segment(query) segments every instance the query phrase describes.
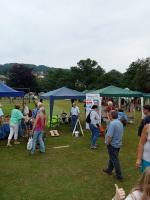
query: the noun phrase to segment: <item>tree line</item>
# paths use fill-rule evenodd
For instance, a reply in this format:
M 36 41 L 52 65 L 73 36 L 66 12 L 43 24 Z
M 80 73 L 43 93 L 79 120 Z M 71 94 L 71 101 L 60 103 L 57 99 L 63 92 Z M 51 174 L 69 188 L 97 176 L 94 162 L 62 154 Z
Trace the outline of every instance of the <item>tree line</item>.
M 42 91 L 44 92 L 59 88 L 64 86 L 81 91 L 88 90 L 98 89 L 109 86 L 109 85 L 113 85 L 124 88 L 130 88 L 130 89 L 148 93 L 150 92 L 150 58 L 143 59 L 139 59 L 131 63 L 127 68 L 125 73 L 122 73 L 114 69 L 108 72 L 107 72 L 99 65 L 97 61 L 88 58 L 85 60 L 81 60 L 74 66 L 69 69 L 55 68 L 46 68 L 42 66 L 44 69 L 44 78 L 40 78 L 35 75 L 35 71 L 36 67 L 31 65 L 30 64 L 30 68 L 27 64 L 11 64 L 11 68 L 6 72 L 8 78 L 6 83 L 11 86 L 17 88 L 17 87 L 21 88 L 31 88 L 32 91 L 40 92 Z M 1 71 L 1 65 L 0 67 L 0 73 Z

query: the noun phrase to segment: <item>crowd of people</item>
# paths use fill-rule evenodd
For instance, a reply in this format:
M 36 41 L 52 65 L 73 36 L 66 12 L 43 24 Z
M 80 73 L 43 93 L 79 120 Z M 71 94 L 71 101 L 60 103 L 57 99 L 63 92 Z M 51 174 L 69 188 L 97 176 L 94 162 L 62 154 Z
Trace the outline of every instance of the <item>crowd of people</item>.
M 20 144 L 19 140 L 18 142 L 19 131 L 20 127 L 23 132 L 21 125 L 23 124 L 25 128 L 25 132 L 23 136 L 29 138 L 31 135 L 32 137 L 32 148 L 30 152 L 32 154 L 34 154 L 37 142 L 39 144 L 40 152 L 45 152 L 45 145 L 43 140 L 43 136 L 44 130 L 46 126 L 47 121 L 45 108 L 43 103 L 34 101 L 35 107 L 32 111 L 29 109 L 26 103 L 24 103 L 23 110 L 21 110 L 21 106 L 18 104 L 15 105 L 11 112 L 10 118 L 9 121 L 9 127 L 10 131 L 8 136 L 7 147 L 11 147 L 13 143 L 15 145 Z M 3 118 L 4 114 L 0 104 L 0 121 L 3 121 Z M 12 144 L 12 140 L 13 138 L 13 142 Z
M 105 109 L 106 114 L 104 119 L 101 119 L 98 112 L 98 105 L 93 105 L 89 113 L 88 118 L 89 127 L 91 132 L 91 143 L 90 148 L 93 150 L 97 149 L 97 140 L 101 133 L 100 128 L 102 120 L 106 123 L 105 138 L 105 142 L 109 158 L 106 168 L 102 169 L 104 173 L 110 176 L 115 169 L 116 179 L 123 182 L 123 176 L 119 158 L 119 154 L 122 144 L 122 140 L 125 126 L 128 120 L 127 116 L 122 108 L 115 108 L 112 101 L 108 101 L 108 104 Z M 10 132 L 8 138 L 7 146 L 10 147 L 12 146 L 12 138 L 14 138 L 14 144 L 19 144 L 18 137 L 18 133 L 20 121 L 23 120 L 26 125 L 28 137 L 32 135 L 32 148 L 29 154 L 34 154 L 35 152 L 37 142 L 41 153 L 45 153 L 45 145 L 43 139 L 43 133 L 46 126 L 47 121 L 45 108 L 42 102 L 35 102 L 35 108 L 31 111 L 25 103 L 24 105 L 24 109 L 22 113 L 19 105 L 15 105 L 14 109 L 12 109 L 9 124 L 10 128 Z M 150 105 L 144 105 L 143 110 L 145 116 L 142 120 L 138 130 L 138 136 L 140 136 L 137 152 L 136 167 L 141 169 L 142 176 L 137 185 L 131 192 L 126 199 L 129 200 L 133 199 L 142 200 L 146 200 L 150 199 Z M 75 101 L 74 103 L 73 101 L 70 113 L 71 117 L 71 125 L 72 131 L 74 131 L 77 121 L 80 117 L 80 110 Z M 125 199 L 125 194 L 124 190 L 116 185 L 116 192 L 114 200 L 120 200 Z M 0 117 L 1 119 L 4 115 L 3 111 L 0 105 Z
M 115 108 L 112 101 L 108 101 L 108 106 L 106 106 L 105 111 L 106 112 L 105 119 L 106 123 L 105 138 L 105 144 L 106 142 L 109 158 L 108 165 L 106 169 L 103 169 L 103 173 L 104 172 L 110 175 L 112 174 L 113 169 L 115 169 L 116 174 L 116 178 L 119 180 L 123 180 L 123 176 L 121 170 L 119 159 L 119 152 L 122 145 L 122 141 L 124 129 L 128 121 L 128 117 L 127 116 L 122 108 Z M 150 105 L 146 105 L 143 107 L 143 111 L 145 116 L 142 120 L 140 126 L 139 124 L 138 134 L 140 137 L 140 142 L 139 140 L 137 159 L 136 163 L 136 167 L 141 167 L 142 173 L 148 165 L 149 167 L 150 165 Z M 98 112 L 98 107 L 97 105 L 93 105 L 87 117 L 91 119 L 88 121 L 90 130 L 91 130 L 91 149 L 97 149 L 97 140 L 101 133 L 100 130 L 101 123 L 101 119 Z M 73 130 L 77 120 L 78 119 L 80 115 L 80 111 L 76 103 L 73 103 L 72 106 L 71 110 L 71 114 L 72 130 Z
M 122 199 L 131 200 L 150 200 L 150 105 L 145 105 L 143 108 L 143 112 L 145 116 L 142 120 L 138 130 L 138 134 L 140 138 L 139 144 L 137 150 L 137 159 L 135 164 L 137 168 L 140 168 L 142 173 L 143 173 L 136 187 L 133 188 L 129 195 L 125 199 L 125 191 L 121 188 L 116 187 L 116 192 L 114 200 L 124 200 Z M 105 109 L 105 116 L 103 120 L 106 122 L 107 126 L 106 128 L 105 141 L 107 148 L 109 157 L 108 166 L 102 171 L 108 175 L 112 175 L 112 172 L 115 168 L 116 177 L 119 181 L 123 181 L 123 176 L 120 164 L 119 157 L 119 152 L 122 145 L 122 141 L 124 129 L 128 121 L 128 118 L 124 111 L 123 107 L 116 109 L 112 101 L 108 101 L 108 105 Z M 89 127 L 91 131 L 91 149 L 97 149 L 97 145 L 96 143 L 97 139 L 101 133 L 100 134 L 100 129 L 101 119 L 98 112 L 98 105 L 93 105 L 87 117 L 87 122 L 89 123 Z M 75 124 L 80 112 L 78 107 L 74 103 L 71 110 L 72 116 L 72 126 L 73 128 Z M 131 104 L 129 111 L 134 110 L 134 105 Z
M 138 168 L 140 168 L 143 174 L 136 187 L 132 189 L 131 193 L 125 199 L 125 191 L 121 188 L 116 187 L 116 194 L 113 200 L 124 200 L 122 199 L 131 200 L 150 200 L 150 105 L 145 105 L 143 108 L 144 117 L 139 125 L 138 134 L 140 138 L 137 150 L 137 159 L 135 165 Z M 107 166 L 103 171 L 105 173 L 112 176 L 112 172 L 115 168 L 116 179 L 123 182 L 123 176 L 119 159 L 119 155 L 120 149 L 122 145 L 122 140 L 124 131 L 124 127 L 126 124 L 128 119 L 124 112 L 122 108 L 116 109 L 113 105 L 113 103 L 109 101 L 107 106 L 105 110 L 106 112 L 106 121 L 107 125 L 105 135 L 105 141 L 107 148 L 109 159 Z M 98 112 L 98 105 L 93 105 L 91 110 L 87 118 L 91 132 L 91 149 L 97 149 L 96 141 L 100 132 L 99 125 L 100 127 L 100 118 Z M 88 119 L 90 115 L 90 120 Z
M 105 108 L 106 115 L 105 116 L 106 127 L 105 134 L 105 141 L 107 148 L 109 159 L 108 164 L 106 169 L 103 169 L 103 173 L 104 172 L 110 175 L 112 174 L 113 169 L 115 169 L 116 174 L 116 178 L 121 181 L 123 180 L 123 177 L 119 160 L 119 152 L 122 145 L 122 140 L 124 131 L 124 127 L 125 127 L 128 121 L 128 117 L 127 116 L 122 108 L 119 108 L 119 109 L 114 106 L 112 101 L 108 101 L 107 105 Z M 140 137 L 137 154 L 136 167 L 141 167 L 141 171 L 143 172 L 147 166 L 150 166 L 150 106 L 146 104 L 143 108 L 143 112 L 145 116 L 142 120 L 140 125 L 139 126 L 138 130 L 138 134 Z M 93 105 L 87 117 L 88 118 L 90 118 L 89 125 L 89 127 L 91 131 L 91 149 L 97 149 L 97 140 L 101 133 L 101 129 L 100 128 L 102 119 L 100 117 L 98 111 L 98 107 L 97 105 Z M 74 128 L 77 120 L 80 116 L 80 112 L 79 108 L 76 104 L 75 101 L 72 105 L 71 112 L 71 116 L 72 132 Z

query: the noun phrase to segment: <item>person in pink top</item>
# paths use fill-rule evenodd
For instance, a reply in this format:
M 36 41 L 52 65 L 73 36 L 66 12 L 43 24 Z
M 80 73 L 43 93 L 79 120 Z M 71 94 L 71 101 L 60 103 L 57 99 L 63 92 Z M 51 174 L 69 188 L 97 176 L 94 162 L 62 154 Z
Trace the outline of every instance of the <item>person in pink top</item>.
M 33 136 L 33 141 L 32 145 L 31 154 L 34 154 L 37 141 L 40 145 L 40 152 L 44 153 L 45 151 L 45 145 L 43 139 L 43 131 L 46 125 L 46 114 L 44 106 L 43 108 L 42 106 L 39 110 L 39 111 L 34 122 L 32 130 Z

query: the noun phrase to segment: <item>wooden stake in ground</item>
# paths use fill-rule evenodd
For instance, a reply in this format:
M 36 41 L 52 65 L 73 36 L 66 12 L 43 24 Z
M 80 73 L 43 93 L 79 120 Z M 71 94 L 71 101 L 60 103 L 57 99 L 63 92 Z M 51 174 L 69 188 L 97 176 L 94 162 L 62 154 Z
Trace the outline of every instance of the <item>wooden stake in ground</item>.
M 70 145 L 67 145 L 63 146 L 53 147 L 54 149 L 65 148 L 70 147 Z

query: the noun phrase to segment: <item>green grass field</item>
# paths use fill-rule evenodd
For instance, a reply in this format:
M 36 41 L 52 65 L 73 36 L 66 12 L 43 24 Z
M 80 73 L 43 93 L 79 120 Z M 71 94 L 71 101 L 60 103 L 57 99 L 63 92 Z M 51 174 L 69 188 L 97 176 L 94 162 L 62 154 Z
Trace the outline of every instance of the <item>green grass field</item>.
M 6 141 L 0 141 L 0 200 L 111 200 L 115 191 L 114 184 L 117 183 L 119 187 L 123 187 L 126 191 L 127 194 L 135 184 L 141 173 L 135 168 L 136 151 L 139 138 L 137 136 L 137 128 L 140 121 L 140 113 L 136 113 L 136 119 L 135 124 L 129 125 L 125 128 L 125 132 L 123 140 L 123 145 L 120 154 L 120 159 L 124 177 L 124 182 L 118 182 L 114 177 L 103 174 L 102 169 L 106 167 L 108 159 L 106 147 L 103 138 L 99 138 L 98 142 L 99 146 L 98 150 L 92 150 L 89 148 L 90 144 L 90 131 L 84 131 L 85 135 L 84 137 L 75 138 L 71 136 L 70 125 L 61 125 L 58 130 L 61 134 L 61 137 L 53 138 L 47 135 L 46 142 L 46 154 L 41 154 L 37 151 L 33 157 L 29 155 L 26 149 L 26 141 L 22 140 L 21 144 L 10 148 L 6 148 Z M 62 112 L 62 110 L 69 112 L 71 106 L 70 101 L 55 101 L 54 113 L 58 114 Z M 9 103 L 5 106 L 3 102 L 3 110 L 8 114 L 12 107 Z M 79 104 L 82 112 L 81 118 L 83 122 L 85 118 L 83 104 Z M 53 147 L 59 146 L 70 145 L 70 147 L 66 148 L 54 149 Z M 48 102 L 44 102 L 47 108 L 49 107 Z M 32 103 L 29 107 L 33 107 Z M 85 126 L 82 121 L 83 127 Z

